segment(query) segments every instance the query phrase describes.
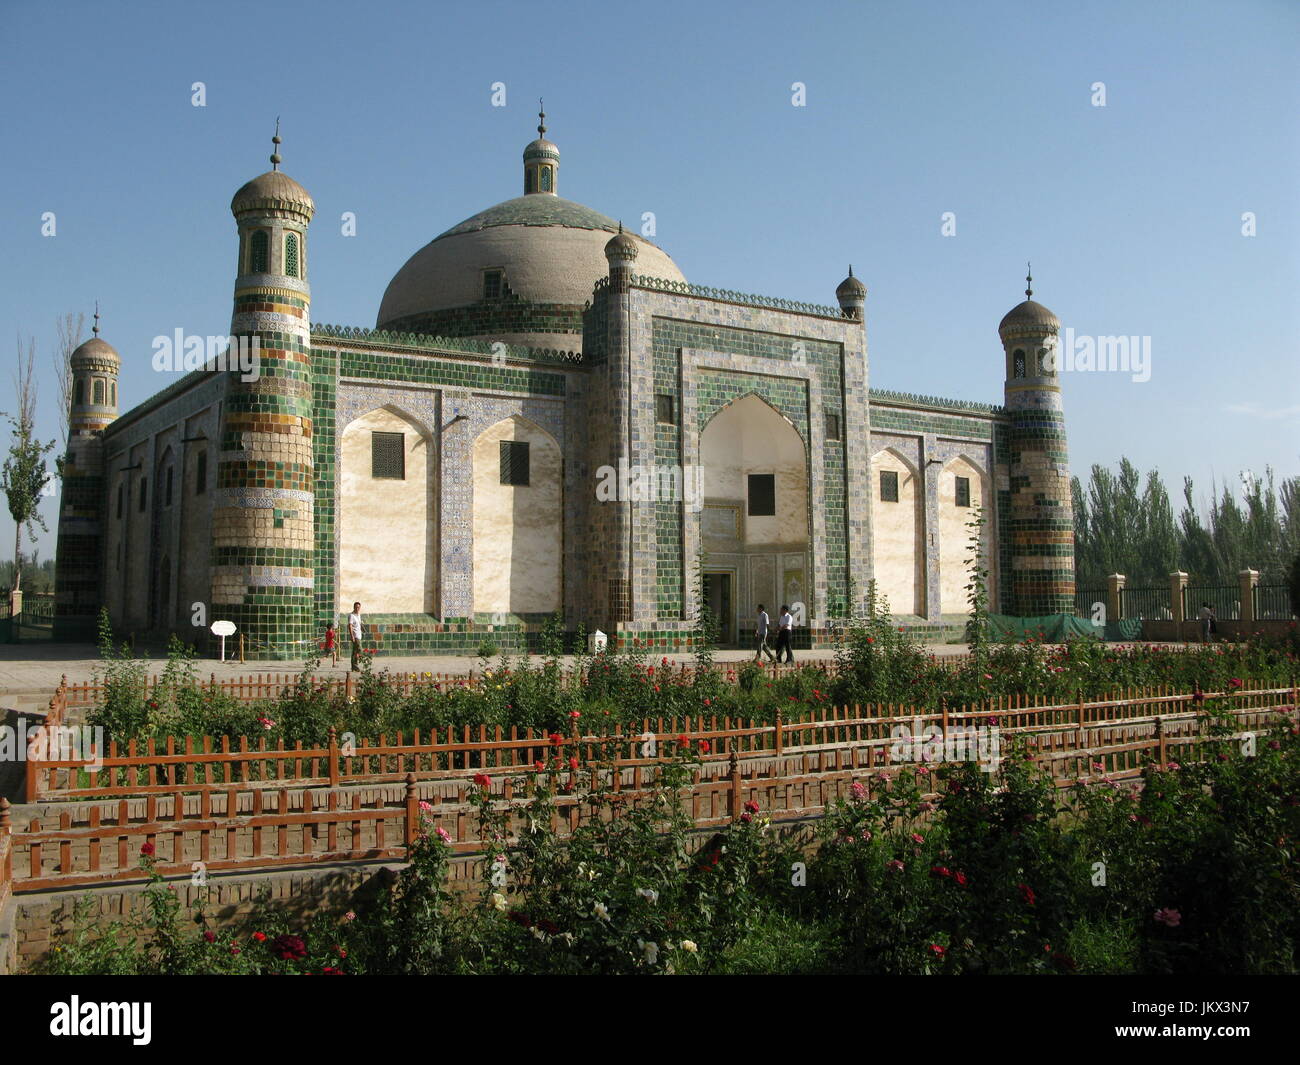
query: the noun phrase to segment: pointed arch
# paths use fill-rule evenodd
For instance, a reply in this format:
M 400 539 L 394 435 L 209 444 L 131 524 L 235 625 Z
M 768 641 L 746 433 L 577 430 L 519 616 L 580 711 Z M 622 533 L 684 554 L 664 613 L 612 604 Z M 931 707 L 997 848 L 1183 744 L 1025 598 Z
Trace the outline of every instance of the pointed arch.
M 940 469 L 937 490 L 937 523 L 941 614 L 964 614 L 969 608 L 967 585 L 970 581 L 972 545 L 972 531 L 967 525 L 982 511 L 985 519 L 980 534 L 985 569 L 993 570 L 992 541 L 993 522 L 990 480 L 984 464 L 976 457 L 963 451 L 949 457 Z
M 560 444 L 549 431 L 525 416 L 513 413 L 482 430 L 472 444 L 473 516 L 473 607 L 475 614 L 547 614 L 562 608 L 563 508 L 562 461 Z
M 359 599 L 373 613 L 435 613 L 438 575 L 437 538 L 436 443 L 431 429 L 417 416 L 392 402 L 375 407 L 351 420 L 339 434 L 338 501 L 338 579 L 335 593 L 340 611 Z M 289 509 L 278 520 L 288 522 L 299 520 L 297 513 Z
M 925 536 L 925 514 L 924 491 L 919 471 L 915 463 L 898 448 L 886 446 L 877 451 L 871 458 L 871 503 L 873 539 L 873 570 L 878 593 L 884 597 L 892 613 L 924 616 L 926 612 Z

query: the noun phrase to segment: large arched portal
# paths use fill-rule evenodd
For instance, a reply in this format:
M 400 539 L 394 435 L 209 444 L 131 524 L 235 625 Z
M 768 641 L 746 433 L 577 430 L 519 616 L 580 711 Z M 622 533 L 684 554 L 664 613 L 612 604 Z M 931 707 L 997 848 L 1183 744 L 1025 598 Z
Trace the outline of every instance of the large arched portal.
M 973 537 L 975 530 L 972 526 L 978 513 L 988 507 L 990 495 L 985 474 L 973 461 L 963 455 L 948 461 L 939 475 L 937 508 L 939 548 L 940 609 L 943 614 L 968 613 L 970 609 L 968 585 L 972 576 Z M 990 515 L 986 515 L 986 520 L 981 532 L 981 545 L 985 568 L 992 569 Z
M 805 625 L 814 612 L 810 594 L 808 462 L 805 446 L 794 424 L 758 396 L 751 393 L 723 407 L 705 427 L 700 442 L 704 507 L 701 516 L 701 545 L 706 554 L 704 596 L 721 623 L 723 643 L 749 641 L 757 605 L 763 604 L 775 623 L 779 605 L 788 603 Z
M 339 490 L 339 554 L 337 606 L 342 613 L 350 610 L 353 601 L 361 601 L 365 613 L 437 613 L 437 517 L 433 447 L 430 431 L 413 418 L 392 408 L 379 408 L 361 416 L 345 427 L 341 442 Z M 297 515 L 277 514 L 277 521 L 293 520 Z
M 884 597 L 892 614 L 926 616 L 925 552 L 924 547 L 924 499 L 915 467 L 896 450 L 887 447 L 872 458 L 872 523 L 874 554 L 874 574 L 878 594 Z

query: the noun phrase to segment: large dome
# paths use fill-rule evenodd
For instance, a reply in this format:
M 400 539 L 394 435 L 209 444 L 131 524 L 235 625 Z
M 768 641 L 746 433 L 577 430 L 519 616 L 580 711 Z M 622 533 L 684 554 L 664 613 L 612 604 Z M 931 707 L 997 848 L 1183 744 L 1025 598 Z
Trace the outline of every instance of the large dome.
M 472 217 L 446 231 L 412 256 L 388 284 L 378 316 L 379 328 L 418 331 L 421 318 L 484 301 L 484 272 L 500 269 L 505 288 L 516 298 L 536 304 L 557 304 L 580 307 L 590 300 L 595 282 L 609 272 L 603 249 L 611 234 L 618 233 L 618 223 L 592 209 L 554 195 L 532 194 L 507 200 Z M 672 259 L 654 244 L 635 236 L 638 246 L 637 273 L 682 282 L 686 280 Z M 510 334 L 518 342 L 550 347 L 566 347 L 552 334 L 534 334 L 527 330 Z M 490 329 L 482 335 L 500 333 Z
M 595 283 L 609 273 L 604 246 L 621 228 L 612 218 L 556 194 L 560 150 L 547 139 L 544 113 L 538 127 L 539 137 L 523 151 L 525 194 L 490 207 L 444 232 L 413 255 L 389 282 L 377 318 L 377 327 L 395 331 L 501 340 L 520 345 L 580 350 L 583 308 L 590 301 Z M 633 234 L 638 253 L 635 272 L 680 283 L 686 280 L 671 258 L 653 243 Z

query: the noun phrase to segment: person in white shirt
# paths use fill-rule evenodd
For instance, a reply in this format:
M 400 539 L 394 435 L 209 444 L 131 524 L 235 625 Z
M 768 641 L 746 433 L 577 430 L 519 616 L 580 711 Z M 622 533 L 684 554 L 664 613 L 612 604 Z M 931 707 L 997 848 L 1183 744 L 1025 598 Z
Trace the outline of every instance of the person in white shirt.
M 348 616 L 348 628 L 351 641 L 351 671 L 359 671 L 359 661 L 362 650 L 362 643 L 364 628 L 361 613 L 361 602 L 354 602 L 352 613 Z
M 793 618 L 787 605 L 782 605 L 778 623 L 778 634 L 776 650 L 776 661 L 781 662 L 783 649 L 786 657 L 785 662 L 793 663 L 792 644 Z
M 755 661 L 761 661 L 763 653 L 767 655 L 770 660 L 775 662 L 775 658 L 771 649 L 767 644 L 767 637 L 770 625 L 770 619 L 764 608 L 763 604 L 759 604 L 758 608 L 755 635 L 756 639 L 756 650 Z

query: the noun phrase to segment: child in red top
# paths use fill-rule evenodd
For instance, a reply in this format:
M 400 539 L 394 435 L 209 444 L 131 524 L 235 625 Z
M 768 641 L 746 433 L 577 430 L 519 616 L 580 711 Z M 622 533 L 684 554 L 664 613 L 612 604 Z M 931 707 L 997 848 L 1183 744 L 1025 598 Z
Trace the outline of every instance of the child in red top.
M 327 627 L 324 640 L 323 647 L 324 652 L 331 658 L 332 665 L 337 666 L 337 654 L 335 624 L 332 621 Z

